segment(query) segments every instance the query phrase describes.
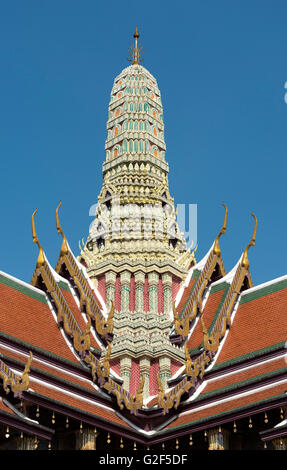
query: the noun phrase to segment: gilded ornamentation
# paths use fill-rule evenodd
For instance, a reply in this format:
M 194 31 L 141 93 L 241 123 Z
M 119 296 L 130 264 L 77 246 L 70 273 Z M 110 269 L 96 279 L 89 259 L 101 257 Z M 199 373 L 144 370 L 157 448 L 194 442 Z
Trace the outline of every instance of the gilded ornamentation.
M 45 262 L 45 258 L 43 249 L 39 241 L 36 233 L 35 222 L 34 217 L 35 219 L 35 214 L 37 213 L 38 209 L 37 209 L 33 212 L 32 217 L 32 231 L 33 243 L 35 243 L 37 244 L 39 249 L 39 253 L 37 261 L 37 267 L 43 265 Z
M 45 261 L 41 266 L 37 266 L 32 279 L 31 283 L 36 286 L 38 281 L 38 276 L 41 276 L 49 294 L 51 295 L 55 304 L 57 311 L 57 320 L 58 324 L 62 323 L 65 333 L 73 339 L 73 346 L 77 352 L 82 353 L 90 349 L 90 320 L 88 319 L 87 329 L 85 333 L 82 332 L 60 289 L 57 284 L 48 263 Z
M 113 328 L 113 324 L 114 306 L 112 305 L 107 319 L 106 320 L 97 304 L 93 294 L 89 285 L 78 266 L 71 252 L 68 247 L 68 243 L 60 224 L 59 219 L 58 211 L 62 204 L 61 201 L 56 210 L 56 221 L 57 231 L 63 236 L 63 241 L 59 259 L 56 268 L 56 272 L 60 272 L 63 263 L 65 265 L 73 279 L 73 280 L 77 287 L 80 295 L 80 307 L 82 311 L 86 308 L 86 312 L 90 318 L 94 320 L 97 333 L 100 335 L 105 335 L 112 332 Z
M 246 268 L 247 270 L 249 267 L 249 262 L 247 254 L 248 251 L 251 246 L 255 246 L 256 235 L 257 229 L 257 220 L 256 216 L 252 213 L 251 214 L 254 219 L 254 227 L 252 237 L 250 241 L 244 251 L 242 259 L 242 266 Z
M 217 264 L 219 265 L 222 276 L 226 273 L 222 262 L 219 241 L 220 236 L 225 233 L 226 229 L 228 209 L 223 202 L 225 210 L 224 222 L 220 231 L 216 238 L 212 249 L 197 281 L 187 305 L 182 314 L 181 319 L 176 310 L 175 305 L 173 305 L 174 321 L 175 330 L 177 334 L 187 337 L 189 332 L 190 322 L 196 317 L 197 313 L 201 311 L 203 293 L 212 275 Z
M 10 389 L 13 393 L 18 394 L 23 391 L 28 390 L 29 386 L 29 377 L 30 369 L 33 358 L 32 352 L 30 350 L 30 355 L 28 359 L 21 377 L 17 376 L 1 359 L 0 362 L 0 376 L 3 381 L 3 387 L 6 393 L 9 393 Z
M 143 398 L 144 378 L 142 375 L 141 381 L 138 388 L 135 396 L 123 389 L 123 387 L 119 385 L 115 382 L 109 377 L 107 381 L 103 384 L 103 388 L 111 394 L 115 395 L 118 405 L 121 410 L 125 407 L 133 414 L 137 415 L 137 410 L 141 408 L 143 403 Z
M 192 386 L 194 386 L 196 382 L 196 380 L 201 379 L 202 379 L 207 364 L 209 364 L 211 360 L 212 356 L 210 352 L 209 351 L 205 351 L 196 358 L 197 359 L 192 360 L 189 353 L 188 348 L 187 341 L 185 344 L 186 366 L 186 370 L 187 376 L 191 377 L 192 379 Z
M 173 406 L 176 410 L 178 408 L 182 395 L 187 392 L 192 388 L 192 383 L 188 379 L 188 377 L 186 377 L 168 393 L 165 394 L 161 380 L 159 372 L 157 376 L 158 390 L 158 404 L 159 408 L 163 408 L 163 413 L 166 414 Z

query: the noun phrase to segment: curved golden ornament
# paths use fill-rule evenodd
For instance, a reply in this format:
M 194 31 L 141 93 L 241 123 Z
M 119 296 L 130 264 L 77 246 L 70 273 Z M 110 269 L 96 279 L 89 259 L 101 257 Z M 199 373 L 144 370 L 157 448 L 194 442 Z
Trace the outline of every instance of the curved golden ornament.
M 250 241 L 246 247 L 243 253 L 242 262 L 242 266 L 246 268 L 247 270 L 249 267 L 249 262 L 247 254 L 248 251 L 251 246 L 255 246 L 256 237 L 257 229 L 257 219 L 253 212 L 251 214 L 254 219 L 254 227 L 252 237 Z
M 197 279 L 195 287 L 187 304 L 183 312 L 181 320 L 173 304 L 174 320 L 175 332 L 185 337 L 188 336 L 190 323 L 202 309 L 202 299 L 203 293 L 217 264 L 218 264 L 223 275 L 225 275 L 225 270 L 222 262 L 219 241 L 220 236 L 226 232 L 228 210 L 225 204 L 222 203 L 225 209 L 225 214 L 222 227 L 214 242 L 213 248 L 210 253 L 203 269 L 200 274 L 199 278 Z M 198 248 L 196 247 L 194 251 Z
M 31 350 L 29 354 L 30 354 L 21 377 L 17 376 L 1 359 L 0 362 L 0 376 L 3 380 L 3 387 L 6 393 L 9 393 L 9 386 L 13 393 L 19 393 L 23 391 L 28 390 L 29 386 L 29 377 L 30 369 L 33 358 Z
M 35 219 L 35 214 L 37 213 L 38 209 L 38 208 L 33 212 L 32 217 L 32 231 L 33 243 L 35 243 L 37 244 L 39 249 L 39 253 L 36 266 L 38 267 L 42 266 L 45 262 L 45 258 L 43 249 L 40 243 L 36 233 L 35 222 L 34 217 Z
M 73 334 L 73 342 L 75 349 L 79 352 L 87 350 L 91 349 L 90 348 L 90 337 L 91 323 L 91 319 L 88 315 L 88 321 L 86 330 L 84 334 L 81 334 L 78 330 L 74 330 L 72 334 Z
M 103 318 L 99 318 L 99 316 L 95 315 L 94 316 L 95 321 L 96 325 L 96 329 L 99 334 L 102 335 L 113 332 L 113 326 L 114 308 L 114 303 L 115 302 L 111 301 L 111 306 L 107 319 Z
M 113 329 L 114 303 L 112 303 L 110 311 L 106 320 L 98 306 L 87 282 L 80 270 L 71 253 L 69 249 L 66 254 L 61 254 L 56 267 L 56 271 L 59 272 L 63 263 L 65 264 L 67 269 L 72 277 L 78 289 L 80 296 L 80 308 L 83 312 L 85 306 L 86 309 L 86 313 L 95 321 L 95 325 L 97 333 L 102 336 L 109 333 L 112 333 Z
M 219 256 L 221 255 L 221 251 L 219 245 L 219 239 L 223 233 L 224 235 L 226 231 L 227 221 L 228 210 L 223 201 L 222 203 L 223 207 L 225 208 L 225 212 L 224 221 L 221 229 L 215 240 L 213 250 L 216 255 Z
M 56 225 L 58 233 L 62 235 L 63 239 L 61 250 L 61 254 L 66 254 L 68 251 L 67 240 L 65 235 L 62 229 L 60 224 L 58 211 L 62 204 L 62 202 L 61 200 L 57 208 L 56 209 Z
M 168 412 L 168 410 L 174 407 L 176 409 L 178 408 L 182 395 L 186 392 L 192 387 L 192 383 L 188 379 L 188 377 L 186 377 L 170 391 L 165 394 L 160 377 L 160 373 L 157 374 L 158 392 L 158 400 L 157 398 L 159 408 L 163 408 L 164 415 Z

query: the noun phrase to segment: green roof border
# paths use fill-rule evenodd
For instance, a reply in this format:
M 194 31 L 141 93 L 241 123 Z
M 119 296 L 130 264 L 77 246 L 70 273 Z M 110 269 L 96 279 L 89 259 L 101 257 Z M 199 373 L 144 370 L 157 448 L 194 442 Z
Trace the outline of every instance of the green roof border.
M 239 363 L 247 359 L 252 358 L 258 357 L 267 353 L 275 351 L 285 347 L 286 341 L 282 341 L 284 342 L 277 343 L 273 345 L 254 351 L 245 354 L 223 362 L 218 364 L 215 364 L 213 368 L 212 367 L 212 371 L 221 369 L 229 366 L 235 364 Z
M 47 299 L 45 293 L 37 292 L 35 291 L 33 287 L 29 288 L 28 286 L 24 286 L 21 282 L 22 281 L 17 282 L 16 280 L 6 276 L 2 274 L 0 274 L 0 283 L 5 285 L 27 296 L 47 305 Z
M 246 292 L 246 294 L 242 295 L 240 301 L 239 305 L 242 305 L 248 302 L 259 299 L 260 298 L 271 294 L 287 288 L 287 279 L 285 279 L 268 285 L 259 289 L 259 288 L 250 293 Z

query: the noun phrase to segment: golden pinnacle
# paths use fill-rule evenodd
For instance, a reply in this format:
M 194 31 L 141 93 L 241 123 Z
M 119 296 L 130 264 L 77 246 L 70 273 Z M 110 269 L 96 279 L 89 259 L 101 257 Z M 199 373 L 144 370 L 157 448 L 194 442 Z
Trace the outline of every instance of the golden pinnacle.
M 268 417 L 266 411 L 264 417 L 264 422 L 267 423 L 268 423 Z
M 120 443 L 120 448 L 124 448 L 123 438 L 121 436 Z
M 7 426 L 6 431 L 5 438 L 9 439 L 8 438 L 10 437 L 10 433 L 9 426 Z
M 249 419 L 249 428 L 252 428 L 253 426 L 251 416 Z
M 110 434 L 111 433 L 108 433 L 107 438 L 107 443 L 110 444 L 111 443 Z
M 66 417 L 66 423 L 65 426 L 67 430 L 69 427 L 69 419 L 70 418 Z
M 235 434 L 237 432 L 237 428 L 236 423 L 234 420 L 233 431 Z

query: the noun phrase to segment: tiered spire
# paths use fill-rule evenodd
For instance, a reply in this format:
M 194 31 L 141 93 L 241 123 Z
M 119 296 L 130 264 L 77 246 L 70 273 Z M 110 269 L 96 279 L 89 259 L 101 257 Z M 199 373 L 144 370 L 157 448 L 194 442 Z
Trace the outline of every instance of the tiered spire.
M 178 228 L 173 200 L 169 194 L 168 179 L 169 168 L 165 158 L 166 145 L 164 135 L 163 111 L 160 93 L 156 80 L 143 66 L 139 65 L 142 48 L 138 47 L 138 29 L 134 32 L 135 46 L 131 49 L 132 65 L 124 69 L 114 82 L 111 94 L 107 125 L 107 137 L 105 147 L 105 161 L 103 165 L 103 185 L 100 195 L 95 219 L 87 241 L 82 252 L 82 258 L 88 267 L 104 262 L 128 259 L 144 263 L 156 260 L 163 262 L 170 261 L 175 264 L 179 258 L 184 260 L 184 265 L 188 265 L 191 260 L 181 256 L 186 252 L 186 243 Z

